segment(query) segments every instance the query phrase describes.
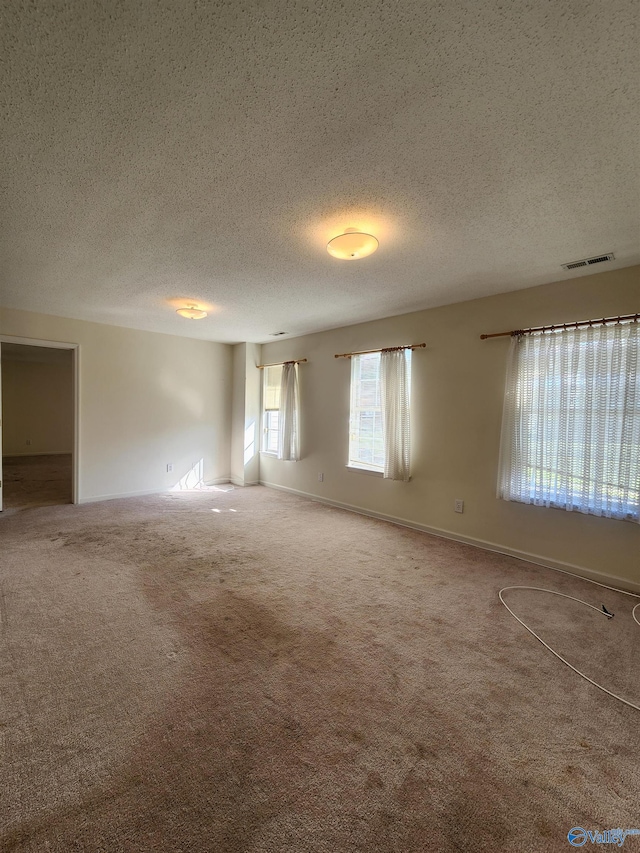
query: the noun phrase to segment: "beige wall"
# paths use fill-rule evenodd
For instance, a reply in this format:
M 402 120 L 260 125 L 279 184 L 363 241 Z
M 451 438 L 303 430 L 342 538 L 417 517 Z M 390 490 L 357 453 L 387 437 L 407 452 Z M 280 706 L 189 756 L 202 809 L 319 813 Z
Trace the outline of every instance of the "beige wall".
M 309 362 L 300 366 L 303 459 L 297 463 L 284 462 L 261 455 L 261 481 L 476 541 L 527 555 L 551 565 L 572 566 L 591 574 L 601 573 L 640 584 L 640 525 L 556 510 L 505 502 L 495 498 L 497 465 L 508 337 L 481 341 L 479 334 L 638 311 L 640 299 L 640 267 L 634 267 L 405 315 L 264 345 L 262 355 L 265 362 L 307 357 Z M 333 358 L 335 353 L 411 343 L 427 342 L 427 348 L 413 353 L 412 454 L 412 481 L 405 484 L 347 470 L 350 360 Z M 465 513 L 456 515 L 453 508 L 456 497 L 465 500 Z M 318 472 L 324 473 L 324 483 L 318 483 Z
M 259 452 L 261 433 L 260 429 L 261 423 L 260 413 L 261 373 L 256 367 L 260 362 L 261 345 L 241 342 L 233 347 L 231 462 L 231 480 L 234 484 L 244 486 L 258 483 L 260 474 L 260 461 Z
M 2 452 L 3 456 L 57 453 L 71 453 L 73 446 L 73 381 L 71 351 L 61 353 L 64 363 L 46 363 L 13 360 L 5 357 L 2 361 Z
M 246 342 L 233 346 L 232 365 L 232 419 L 230 452 L 231 464 L 230 462 L 231 481 L 237 485 L 244 485 L 243 437 L 245 410 L 246 346 Z
M 79 344 L 79 496 L 81 500 L 157 491 L 172 487 L 188 476 L 195 466 L 207 481 L 228 479 L 230 474 L 231 376 L 231 347 L 227 345 L 6 309 L 0 313 L 0 334 Z M 166 463 L 173 463 L 173 473 L 166 473 Z
M 257 365 L 261 363 L 261 345 L 247 343 L 246 364 L 245 397 L 245 427 L 243 445 L 245 468 L 245 480 L 247 484 L 260 482 L 260 450 L 262 434 L 261 405 L 262 371 L 257 369 Z

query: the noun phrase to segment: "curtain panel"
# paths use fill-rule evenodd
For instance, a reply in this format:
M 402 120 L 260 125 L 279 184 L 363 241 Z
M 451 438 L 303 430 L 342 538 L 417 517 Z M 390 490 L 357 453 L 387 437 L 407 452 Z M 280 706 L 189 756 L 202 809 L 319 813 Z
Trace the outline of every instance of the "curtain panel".
M 300 457 L 299 426 L 299 393 L 297 365 L 293 363 L 285 363 L 282 367 L 282 371 L 280 391 L 280 411 L 278 427 L 278 447 L 277 458 L 283 460 L 298 461 Z
M 508 359 L 499 466 L 498 495 L 502 499 L 621 519 L 640 520 L 640 335 L 639 323 L 618 324 L 512 337 Z
M 384 445 L 384 478 L 405 481 L 410 480 L 410 350 L 397 350 L 393 351 L 382 351 L 380 365 L 381 398 L 382 405 Z

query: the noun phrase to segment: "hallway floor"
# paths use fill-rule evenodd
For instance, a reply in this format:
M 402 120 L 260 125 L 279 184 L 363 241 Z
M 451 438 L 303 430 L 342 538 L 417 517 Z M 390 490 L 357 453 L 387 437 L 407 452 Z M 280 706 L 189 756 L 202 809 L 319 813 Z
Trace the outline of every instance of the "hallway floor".
M 61 455 L 17 456 L 4 456 L 2 461 L 3 473 L 3 506 L 5 510 L 13 510 L 52 505 L 72 503 L 72 454 Z

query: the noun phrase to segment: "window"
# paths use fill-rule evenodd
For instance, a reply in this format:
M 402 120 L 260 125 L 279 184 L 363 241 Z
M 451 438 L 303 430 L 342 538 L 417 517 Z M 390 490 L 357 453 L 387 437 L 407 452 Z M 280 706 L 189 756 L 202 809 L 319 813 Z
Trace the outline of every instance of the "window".
M 640 326 L 636 323 L 618 323 L 549 333 L 523 335 L 512 338 L 507 378 L 500 458 L 498 496 L 506 500 L 573 510 L 595 515 L 639 521 L 640 498 Z
M 384 469 L 384 448 L 380 380 L 380 352 L 364 355 L 352 356 L 349 458 L 347 463 L 351 466 L 382 473 Z
M 409 422 L 411 349 L 404 349 L 352 356 L 350 418 L 348 467 L 381 473 L 388 479 L 409 480 Z
M 282 365 L 266 366 L 263 370 L 263 434 L 262 451 L 276 456 L 278 452 L 278 442 L 280 411 L 280 403 L 282 372 Z
M 263 384 L 263 437 L 262 448 L 263 452 L 274 455 L 280 460 L 297 461 L 300 457 L 299 393 L 297 364 L 292 361 L 264 367 Z

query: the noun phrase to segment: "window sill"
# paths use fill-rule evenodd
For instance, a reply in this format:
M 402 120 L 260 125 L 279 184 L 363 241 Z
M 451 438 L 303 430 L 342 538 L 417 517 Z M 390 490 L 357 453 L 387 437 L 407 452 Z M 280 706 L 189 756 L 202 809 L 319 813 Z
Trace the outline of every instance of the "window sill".
M 530 506 L 542 507 L 587 515 L 594 517 L 599 517 L 608 518 L 614 520 L 629 521 L 636 524 L 640 522 L 640 517 L 632 512 L 622 513 L 607 512 L 601 508 L 589 506 L 585 507 L 571 503 L 552 501 L 545 497 L 537 498 L 533 495 L 518 495 L 510 497 L 502 497 L 503 500 Z
M 347 470 L 349 471 L 361 473 L 371 476 L 383 478 L 383 472 L 379 471 L 351 465 L 346 465 Z
M 347 470 L 349 471 L 361 473 L 371 476 L 382 478 L 384 477 L 383 472 L 372 470 L 351 465 L 346 465 Z M 413 479 L 409 476 L 409 480 L 405 481 L 395 480 L 389 479 L 388 482 L 409 482 Z
M 263 456 L 271 457 L 272 458 L 277 459 L 277 453 L 272 452 L 268 451 L 260 451 L 260 455 Z

